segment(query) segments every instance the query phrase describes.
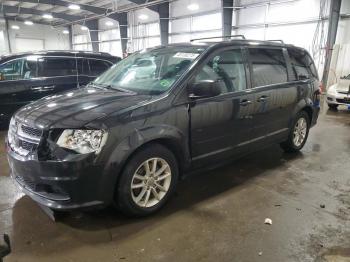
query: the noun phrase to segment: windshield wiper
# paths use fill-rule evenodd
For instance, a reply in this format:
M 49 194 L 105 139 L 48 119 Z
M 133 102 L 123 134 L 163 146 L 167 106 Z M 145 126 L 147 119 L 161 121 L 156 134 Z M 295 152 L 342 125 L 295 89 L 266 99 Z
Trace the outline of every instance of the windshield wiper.
M 129 93 L 136 93 L 130 90 L 125 89 L 118 87 L 109 85 L 110 88 L 118 91 Z
M 104 85 L 93 83 L 92 82 L 88 84 L 87 87 L 91 86 L 96 88 L 103 89 L 107 89 L 110 87 L 108 85 Z
M 101 84 L 91 83 L 92 86 L 99 88 L 107 89 L 112 90 L 114 90 L 127 93 L 134 93 L 133 91 L 125 89 L 119 87 L 113 86 L 109 84 L 105 85 Z

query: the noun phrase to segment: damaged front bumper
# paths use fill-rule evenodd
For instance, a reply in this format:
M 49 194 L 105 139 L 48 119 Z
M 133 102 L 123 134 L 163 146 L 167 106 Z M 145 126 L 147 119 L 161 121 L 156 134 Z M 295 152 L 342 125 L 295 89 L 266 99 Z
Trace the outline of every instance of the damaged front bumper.
M 13 179 L 23 191 L 27 195 L 40 204 L 56 210 L 68 210 L 95 207 L 108 205 L 111 200 L 113 193 L 106 190 L 105 185 L 110 183 L 108 176 L 104 175 L 104 166 L 101 164 L 96 164 L 94 160 L 96 156 L 93 154 L 73 154 L 67 153 L 66 159 L 54 160 L 40 160 L 33 156 L 24 157 L 13 151 L 6 141 L 11 176 Z

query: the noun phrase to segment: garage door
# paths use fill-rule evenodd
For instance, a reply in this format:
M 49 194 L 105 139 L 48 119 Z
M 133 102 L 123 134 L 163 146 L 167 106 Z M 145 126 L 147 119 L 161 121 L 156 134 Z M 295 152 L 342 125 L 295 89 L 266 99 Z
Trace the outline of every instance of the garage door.
M 39 39 L 21 38 L 17 38 L 15 39 L 16 47 L 16 52 L 22 52 L 31 51 L 44 50 L 44 41 L 43 39 Z

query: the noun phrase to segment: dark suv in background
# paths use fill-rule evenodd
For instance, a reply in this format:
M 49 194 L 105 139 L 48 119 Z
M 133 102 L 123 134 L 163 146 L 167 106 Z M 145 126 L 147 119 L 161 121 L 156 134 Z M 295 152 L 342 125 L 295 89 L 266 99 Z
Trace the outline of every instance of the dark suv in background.
M 234 40 L 214 43 L 199 42 L 163 46 L 137 52 L 123 60 L 104 73 L 85 88 L 45 98 L 20 109 L 12 118 L 8 134 L 7 149 L 12 177 L 23 190 L 36 201 L 53 209 L 66 210 L 109 205 L 113 203 L 126 214 L 140 216 L 150 214 L 162 207 L 174 191 L 179 177 L 190 170 L 216 164 L 221 160 L 234 158 L 274 143 L 280 143 L 283 149 L 289 152 L 299 151 L 305 144 L 310 129 L 316 122 L 319 111 L 319 81 L 313 61 L 306 50 L 290 45 L 266 41 Z
M 16 54 L 1 57 L 0 62 L 0 123 L 6 124 L 14 112 L 20 107 L 45 96 L 83 86 L 87 84 L 114 64 L 120 60 L 120 58 L 112 56 L 106 53 L 99 53 L 75 51 L 45 51 L 39 52 Z

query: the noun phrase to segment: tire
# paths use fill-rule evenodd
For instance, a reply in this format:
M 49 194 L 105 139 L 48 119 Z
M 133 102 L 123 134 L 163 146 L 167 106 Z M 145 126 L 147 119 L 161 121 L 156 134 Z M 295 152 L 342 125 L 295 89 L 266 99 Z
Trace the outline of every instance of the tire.
M 337 104 L 328 104 L 328 107 L 333 110 L 337 110 L 338 106 Z
M 310 119 L 308 114 L 304 111 L 300 111 L 296 116 L 293 122 L 293 124 L 288 137 L 288 140 L 282 143 L 281 144 L 282 149 L 286 152 L 293 153 L 300 151 L 302 149 L 306 142 L 308 137 L 310 126 Z M 305 130 L 302 132 L 301 130 L 297 131 L 298 126 L 301 126 L 301 123 L 305 123 Z M 296 138 L 296 136 L 297 135 L 302 135 L 300 134 L 304 134 L 302 141 Z M 297 134 L 295 136 L 295 132 L 297 132 Z M 301 122 L 304 120 L 306 122 Z
M 165 147 L 159 144 L 150 144 L 136 152 L 127 163 L 122 173 L 116 188 L 115 201 L 119 210 L 127 216 L 138 217 L 146 216 L 154 213 L 163 207 L 175 190 L 179 174 L 178 164 L 176 158 L 172 152 Z M 154 172 L 153 166 L 156 166 L 156 172 Z

